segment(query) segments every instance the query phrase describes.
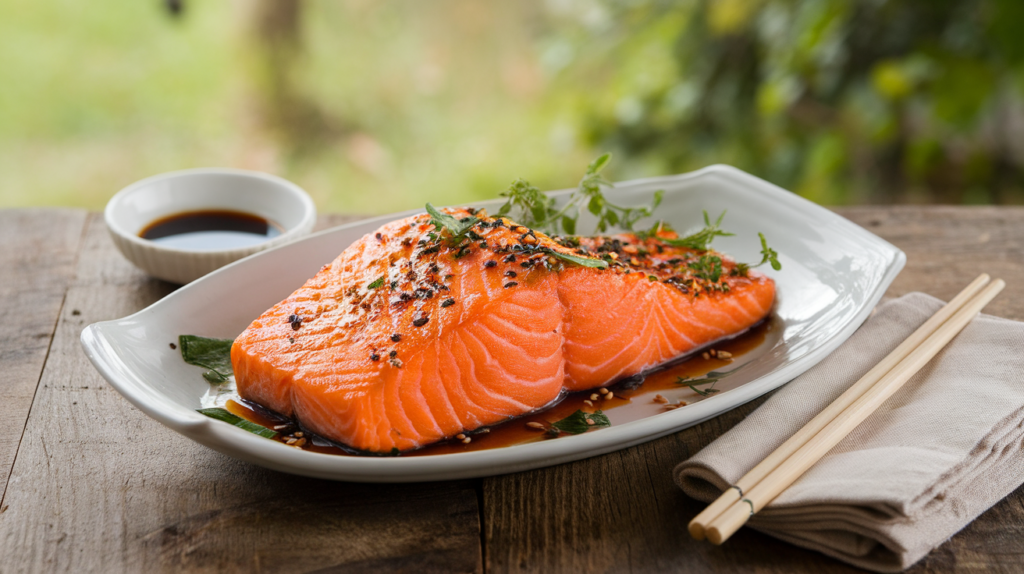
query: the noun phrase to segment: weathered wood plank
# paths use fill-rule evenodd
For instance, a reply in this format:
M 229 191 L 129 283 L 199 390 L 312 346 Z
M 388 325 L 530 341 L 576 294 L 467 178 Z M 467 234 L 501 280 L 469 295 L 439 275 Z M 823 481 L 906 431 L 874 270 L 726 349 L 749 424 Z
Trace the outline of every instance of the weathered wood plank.
M 0 419 L 7 431 L 0 435 L 0 505 L 1 509 L 8 479 L 44 364 L 66 291 L 74 276 L 75 264 L 86 214 L 83 210 L 64 210 L 14 209 L 0 211 L 0 317 L 4 317 L 0 324 Z
M 83 325 L 132 313 L 169 293 L 174 287 L 141 275 L 117 254 L 107 236 L 100 217 L 89 220 L 75 283 L 70 289 L 12 475 L 0 523 L 0 571 L 63 572 L 215 571 L 222 572 L 380 571 L 385 570 L 472 572 L 481 570 L 478 496 L 473 481 L 422 485 L 355 485 L 294 477 L 248 465 L 195 444 L 144 416 L 113 391 L 89 364 L 77 341 Z
M 703 424 L 659 440 L 605 456 L 551 468 L 483 480 L 485 561 L 488 572 L 648 572 L 673 571 L 698 572 L 853 572 L 858 570 L 819 554 L 784 544 L 745 528 L 721 548 L 689 539 L 685 524 L 704 507 L 684 496 L 672 482 L 672 468 L 741 420 L 762 401 L 756 401 Z M 1008 287 L 986 311 L 1004 317 L 1024 320 L 1024 208 L 887 207 L 842 209 L 838 212 L 889 240 L 908 253 L 908 265 L 887 294 L 897 296 L 916 289 L 947 299 L 983 270 L 1007 280 Z M 1009 496 L 913 568 L 910 572 L 1013 572 L 1024 562 L 1024 487 Z

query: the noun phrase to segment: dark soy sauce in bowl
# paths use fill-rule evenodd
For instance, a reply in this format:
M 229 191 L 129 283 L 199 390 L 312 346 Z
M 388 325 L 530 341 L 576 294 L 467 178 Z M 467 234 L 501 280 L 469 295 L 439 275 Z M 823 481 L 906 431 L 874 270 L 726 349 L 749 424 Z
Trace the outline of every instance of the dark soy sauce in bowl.
M 283 231 L 280 226 L 264 218 L 248 213 L 226 210 L 205 210 L 180 213 L 159 219 L 146 226 L 138 235 L 161 246 L 177 249 L 196 251 L 217 251 L 250 247 L 281 235 Z

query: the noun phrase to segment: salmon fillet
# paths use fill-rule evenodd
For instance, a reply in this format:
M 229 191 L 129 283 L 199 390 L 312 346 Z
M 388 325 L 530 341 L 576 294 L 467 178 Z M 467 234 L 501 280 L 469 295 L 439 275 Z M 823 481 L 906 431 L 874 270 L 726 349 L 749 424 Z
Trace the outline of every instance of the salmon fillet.
M 231 354 L 239 395 L 298 421 L 311 431 L 360 451 L 384 453 L 414 449 L 543 408 L 568 393 L 607 385 L 754 326 L 769 314 L 775 295 L 774 281 L 756 272 L 737 273 L 735 263 L 721 253 L 722 277 L 712 282 L 687 266 L 706 252 L 671 246 L 672 231 L 646 237 L 629 234 L 592 238 L 553 238 L 501 218 L 465 210 L 445 210 L 459 219 L 475 215 L 482 220 L 459 246 L 439 238 L 427 214 L 394 221 L 354 243 L 295 292 L 257 318 L 234 342 Z M 581 266 L 565 259 L 574 257 L 609 261 L 607 269 Z

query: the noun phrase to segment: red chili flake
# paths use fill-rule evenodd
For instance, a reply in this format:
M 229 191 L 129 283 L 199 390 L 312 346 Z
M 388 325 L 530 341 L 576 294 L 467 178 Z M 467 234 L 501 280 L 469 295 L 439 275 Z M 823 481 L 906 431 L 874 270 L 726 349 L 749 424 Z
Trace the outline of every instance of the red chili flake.
M 401 338 L 401 335 L 397 333 L 396 333 L 391 336 L 391 340 L 394 342 L 400 342 Z
M 428 316 L 425 316 L 418 318 L 413 321 L 413 325 L 416 327 L 420 327 L 424 325 L 429 321 L 429 317 Z
M 497 262 L 494 260 L 488 260 L 484 265 L 485 268 L 492 268 L 496 266 Z
M 518 283 L 513 281 L 514 282 L 509 282 L 505 284 L 504 283 L 504 288 L 510 288 L 518 285 Z

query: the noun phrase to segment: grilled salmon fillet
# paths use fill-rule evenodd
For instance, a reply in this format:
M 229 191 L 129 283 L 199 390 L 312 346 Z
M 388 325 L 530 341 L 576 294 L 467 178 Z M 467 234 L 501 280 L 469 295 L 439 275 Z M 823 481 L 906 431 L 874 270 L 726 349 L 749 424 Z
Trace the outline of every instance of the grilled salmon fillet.
M 360 451 L 386 453 L 413 449 L 543 408 L 565 393 L 608 385 L 753 326 L 768 315 L 775 296 L 774 281 L 754 271 L 745 272 L 720 253 L 721 273 L 701 272 L 690 265 L 706 252 L 671 246 L 672 231 L 642 237 L 632 234 L 590 238 L 553 238 L 510 221 L 469 210 L 445 210 L 456 218 L 478 217 L 480 221 L 457 243 L 440 236 L 427 214 L 394 221 L 354 243 L 294 293 L 258 317 L 234 342 L 231 354 L 239 395 L 284 415 L 296 418 L 311 431 Z M 608 268 L 586 266 L 604 260 Z

